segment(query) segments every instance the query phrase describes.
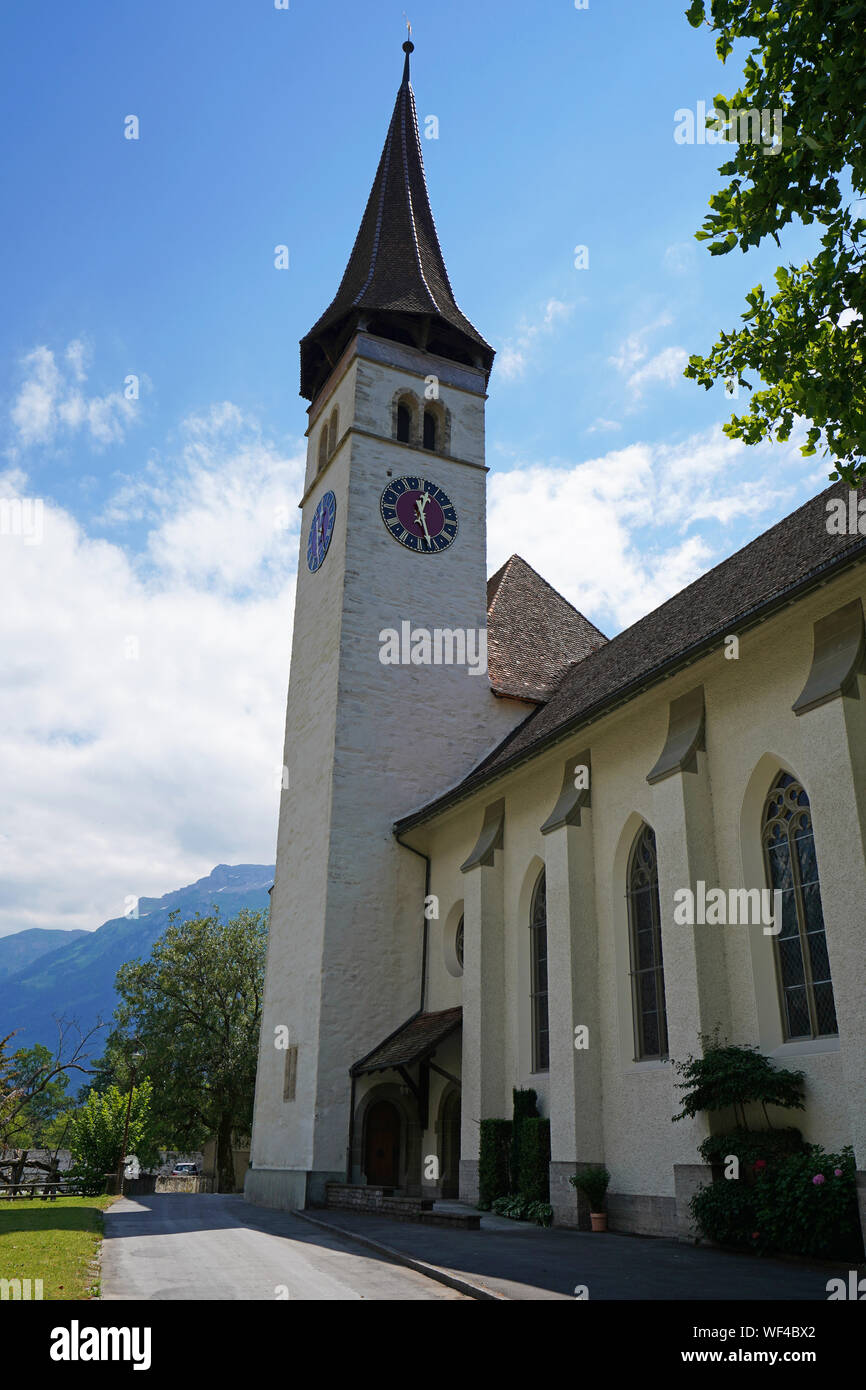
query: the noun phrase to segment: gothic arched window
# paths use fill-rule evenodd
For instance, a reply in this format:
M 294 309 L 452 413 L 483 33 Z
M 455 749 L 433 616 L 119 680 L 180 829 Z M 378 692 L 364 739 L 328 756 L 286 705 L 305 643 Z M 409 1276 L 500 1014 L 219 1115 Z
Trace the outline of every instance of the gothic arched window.
M 411 438 L 412 418 L 412 413 L 410 407 L 404 402 L 400 402 L 397 408 L 397 441 L 402 442 L 409 443 Z
M 628 904 L 632 992 L 635 1038 L 635 1060 L 666 1058 L 668 1047 L 656 842 L 652 828 L 645 823 L 636 838 L 630 855 L 628 874 Z
M 819 876 L 808 796 L 799 781 L 785 772 L 778 777 L 765 803 L 762 839 L 770 888 L 781 892 L 781 930 L 775 938 L 784 1028 L 787 1039 L 828 1036 L 838 1033 L 833 990 L 822 909 Z
M 549 1071 L 549 1037 L 546 892 L 546 875 L 543 869 L 534 889 L 530 916 L 531 1009 L 532 1015 L 532 1069 L 534 1073 Z
M 425 410 L 423 420 L 423 445 L 425 449 L 435 451 L 437 447 L 438 427 L 438 422 L 432 410 Z
M 457 928 L 455 939 L 455 953 L 458 962 L 462 970 L 464 963 L 464 915 L 461 914 Z
M 317 467 L 319 472 L 325 467 L 328 459 L 328 428 L 327 424 L 323 424 L 319 438 L 318 449 Z
M 328 455 L 332 455 L 336 447 L 338 434 L 339 412 L 336 406 L 331 415 L 328 428 Z

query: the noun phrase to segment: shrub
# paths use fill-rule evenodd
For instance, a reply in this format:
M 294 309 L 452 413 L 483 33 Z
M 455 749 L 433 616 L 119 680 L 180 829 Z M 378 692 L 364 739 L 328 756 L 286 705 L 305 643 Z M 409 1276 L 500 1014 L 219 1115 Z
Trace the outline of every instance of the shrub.
M 523 1191 L 520 1169 L 520 1153 L 521 1133 L 524 1120 L 538 1117 L 537 1094 L 533 1088 L 522 1089 L 513 1088 L 513 1119 L 511 1153 L 511 1185 L 514 1192 Z
M 517 1220 L 526 1219 L 527 1204 L 522 1196 L 512 1194 L 495 1199 L 492 1204 L 492 1209 L 495 1214 Z
M 862 1252 L 853 1151 L 849 1146 L 837 1154 L 828 1154 L 819 1146 L 810 1146 L 802 1153 L 789 1155 L 769 1164 L 759 1175 L 753 1186 L 761 1248 L 780 1250 L 815 1258 L 832 1257 L 860 1259 Z
M 526 1209 L 527 1219 L 533 1220 L 537 1224 L 544 1227 L 548 1227 L 552 1226 L 553 1218 L 553 1209 L 549 1202 L 536 1201 L 528 1204 Z
M 90 1090 L 85 1104 L 73 1113 L 69 1145 L 74 1162 L 68 1176 L 81 1183 L 84 1195 L 98 1195 L 104 1191 L 106 1174 L 112 1173 L 119 1167 L 128 1107 L 129 1119 L 126 1154 L 135 1153 L 144 1166 L 156 1159 L 156 1154 L 150 1110 L 152 1089 L 149 1079 L 145 1079 L 132 1090 L 131 1103 L 129 1095 L 112 1086 L 102 1093 Z
M 673 1117 L 674 1121 L 694 1116 L 700 1111 L 718 1111 L 731 1107 L 742 1128 L 747 1129 L 745 1106 L 750 1103 L 761 1103 L 766 1118 L 766 1108 L 768 1104 L 791 1109 L 803 1109 L 804 1072 L 776 1068 L 770 1059 L 753 1047 L 721 1043 L 717 1036 L 702 1035 L 703 1056 L 690 1058 L 675 1064 L 683 1080 L 677 1084 L 682 1093 L 682 1111 Z
M 701 1188 L 691 1199 L 690 1210 L 701 1233 L 708 1239 L 720 1245 L 756 1248 L 759 1231 L 754 1188 L 739 1181 L 722 1179 Z
M 739 1158 L 741 1169 L 751 1170 L 756 1162 L 768 1163 L 784 1155 L 803 1151 L 806 1147 L 799 1129 L 792 1128 L 751 1130 L 739 1129 L 723 1134 L 711 1135 L 699 1145 L 699 1150 L 706 1163 L 723 1164 L 730 1154 Z
M 552 1225 L 553 1217 L 553 1209 L 549 1202 L 541 1201 L 528 1201 L 520 1194 L 497 1198 L 491 1206 L 495 1214 L 517 1220 L 532 1221 L 542 1226 L 548 1227 Z
M 591 1212 L 599 1213 L 603 1211 L 606 1194 L 610 1179 L 610 1175 L 606 1168 L 601 1166 L 593 1166 L 573 1175 L 569 1179 L 570 1184 L 583 1194 L 589 1202 Z
M 721 1179 L 701 1189 L 690 1201 L 691 1212 L 702 1234 L 717 1243 L 749 1248 L 763 1252 L 787 1253 L 815 1258 L 862 1258 L 853 1151 L 848 1147 L 837 1154 L 827 1154 L 818 1146 L 808 1146 L 800 1152 L 781 1154 L 765 1161 L 767 1166 L 756 1170 L 754 1182 Z
M 520 1129 L 519 1150 L 519 1193 L 528 1202 L 549 1202 L 550 1126 L 549 1120 L 536 1117 L 528 1117 L 523 1119 Z
M 480 1124 L 479 1177 L 479 1208 L 488 1211 L 497 1199 L 508 1195 L 510 1188 L 510 1156 L 512 1123 L 505 1119 L 483 1119 Z

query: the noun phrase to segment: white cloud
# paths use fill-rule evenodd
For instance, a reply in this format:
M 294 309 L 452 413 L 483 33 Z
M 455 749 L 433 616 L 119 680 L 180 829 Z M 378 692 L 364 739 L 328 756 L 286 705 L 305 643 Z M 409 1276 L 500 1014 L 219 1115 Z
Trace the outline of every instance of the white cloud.
M 645 359 L 648 353 L 647 340 L 661 328 L 669 326 L 672 321 L 670 314 L 664 312 L 654 320 L 628 335 L 609 359 L 610 363 L 623 373 L 633 371 L 637 364 Z
M 118 544 L 87 534 L 66 510 L 45 502 L 43 544 L 25 544 L 21 536 L 0 536 L 0 584 L 5 594 L 14 587 L 17 602 L 0 606 L 4 670 L 0 690 L 0 759 L 4 768 L 4 795 L 0 818 L 0 933 L 32 926 L 92 926 L 123 912 L 127 895 L 160 894 L 206 873 L 218 862 L 267 861 L 273 856 L 300 513 L 296 505 L 304 475 L 302 453 L 287 458 L 232 406 L 187 422 L 177 458 L 155 462 L 143 482 L 126 484 L 112 510 L 116 521 L 138 514 L 148 526 L 146 549 L 132 558 Z M 26 496 L 26 479 L 18 468 L 0 478 L 0 496 Z
M 621 430 L 622 426 L 620 422 L 607 419 L 603 417 L 597 417 L 595 421 L 584 431 L 588 434 L 603 432 L 609 432 Z
M 498 375 L 508 380 L 516 380 L 525 375 L 540 337 L 553 332 L 558 325 L 567 320 L 573 310 L 573 305 L 551 298 L 547 302 L 538 319 L 532 323 L 523 323 L 513 338 L 507 341 L 497 355 L 496 364 Z
M 674 274 L 683 275 L 695 268 L 697 261 L 697 248 L 694 242 L 680 242 L 669 245 L 665 250 L 663 260 L 665 269 Z
M 574 465 L 527 464 L 490 476 L 488 564 L 491 572 L 517 551 L 558 590 L 609 634 L 634 622 L 815 492 L 815 481 L 794 440 L 787 446 L 749 446 L 729 440 L 718 427 L 677 444 L 635 444 Z M 725 530 L 740 522 L 736 537 Z M 767 476 L 781 480 L 774 488 Z
M 663 383 L 672 387 L 681 377 L 689 357 L 685 349 L 678 347 L 669 347 L 662 350 L 628 377 L 627 386 L 633 397 L 640 398 L 648 384 Z
M 127 398 L 122 389 L 103 395 L 88 395 L 80 388 L 86 383 L 90 357 L 89 348 L 77 338 L 68 344 L 63 354 L 64 367 L 59 366 L 54 351 L 39 345 L 22 359 L 24 374 L 10 413 L 16 443 L 9 452 L 9 457 L 16 458 L 19 447 L 28 448 L 37 445 L 51 445 L 84 430 L 94 444 L 100 447 L 121 441 L 138 412 L 138 401 Z

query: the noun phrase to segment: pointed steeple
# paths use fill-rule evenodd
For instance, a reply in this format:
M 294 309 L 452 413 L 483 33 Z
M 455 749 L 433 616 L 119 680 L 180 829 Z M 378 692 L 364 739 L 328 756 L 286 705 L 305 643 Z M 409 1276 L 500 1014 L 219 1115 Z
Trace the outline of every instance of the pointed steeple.
M 444 357 L 478 367 L 489 375 L 495 352 L 461 312 L 455 300 L 440 247 L 426 186 L 415 102 L 410 79 L 410 55 L 414 48 L 411 40 L 402 45 L 406 55 L 403 74 L 380 162 L 351 256 L 334 301 L 301 342 L 301 395 L 312 400 L 324 383 L 352 333 L 358 329 L 418 347 Z

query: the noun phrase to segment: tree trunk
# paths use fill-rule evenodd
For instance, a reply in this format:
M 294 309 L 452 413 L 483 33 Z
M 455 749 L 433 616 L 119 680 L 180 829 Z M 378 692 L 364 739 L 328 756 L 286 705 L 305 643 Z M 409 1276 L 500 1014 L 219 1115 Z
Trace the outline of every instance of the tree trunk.
M 234 1192 L 235 1188 L 232 1136 L 232 1116 L 224 1114 L 220 1118 L 217 1134 L 216 1177 L 216 1191 L 229 1193 Z

